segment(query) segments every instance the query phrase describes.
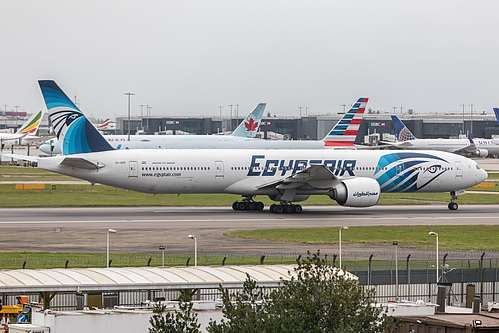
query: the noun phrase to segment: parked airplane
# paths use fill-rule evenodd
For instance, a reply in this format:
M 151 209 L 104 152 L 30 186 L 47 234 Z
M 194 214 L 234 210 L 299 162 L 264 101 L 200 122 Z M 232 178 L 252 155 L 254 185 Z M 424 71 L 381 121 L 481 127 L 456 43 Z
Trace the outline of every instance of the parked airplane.
M 260 103 L 255 108 L 238 126 L 231 135 L 131 135 L 128 141 L 128 135 L 106 135 L 104 136 L 113 148 L 118 149 L 131 149 L 178 148 L 215 148 L 220 144 L 237 148 L 240 141 L 256 137 L 256 133 L 258 132 L 266 105 L 266 103 Z M 53 138 L 40 146 L 40 150 L 47 154 L 61 154 L 61 147 L 57 138 Z M 49 91 L 42 88 L 42 93 L 46 101 L 51 97 L 45 92 Z
M 31 116 L 28 119 L 17 131 L 16 133 L 0 133 L 0 139 L 2 143 L 2 148 L 11 147 L 9 146 L 17 141 L 13 140 L 20 140 L 16 142 L 19 144 L 25 144 L 33 140 L 37 140 L 41 137 L 35 135 L 37 132 L 44 114 L 46 110 L 42 110 L 35 113 Z
M 265 103 L 260 103 L 230 136 L 206 135 L 160 135 L 142 135 L 130 136 L 130 142 L 126 135 L 108 135 L 104 136 L 111 146 L 116 149 L 143 149 L 166 148 L 204 149 L 301 149 L 340 148 L 355 148 L 354 142 L 368 101 L 368 98 L 360 98 L 338 122 L 326 136 L 323 140 L 266 140 L 254 138 L 262 119 Z M 58 139 L 54 138 L 41 145 L 40 150 L 47 154 L 55 155 L 62 153 Z M 50 89 L 45 94 L 42 86 L 42 93 L 45 99 L 50 98 Z
M 227 193 L 243 195 L 244 201 L 232 204 L 233 210 L 263 210 L 263 203 L 252 201 L 256 195 L 266 195 L 281 204 L 273 204 L 269 209 L 275 213 L 301 213 L 302 207 L 293 203 L 306 200 L 311 195 L 327 195 L 341 205 L 355 207 L 367 207 L 377 204 L 381 192 L 451 192 L 450 210 L 459 208 L 455 200 L 464 190 L 485 180 L 488 174 L 475 162 L 465 157 L 444 152 L 426 152 L 399 151 L 314 149 L 303 150 L 271 149 L 267 150 L 251 149 L 155 149 L 115 150 L 53 81 L 39 81 L 44 94 L 51 121 L 59 139 L 71 148 L 64 151 L 64 155 L 37 159 L 40 168 L 102 184 L 151 194 L 174 193 Z
M 97 129 L 100 130 L 107 130 L 109 126 L 110 120 L 110 118 L 108 118 L 104 120 L 104 122 L 98 125 L 97 124 Z
M 472 155 L 480 157 L 485 157 L 489 154 L 499 154 L 499 139 L 484 139 L 480 138 L 470 139 L 417 139 L 411 132 L 402 122 L 397 116 L 392 115 L 391 117 L 395 128 L 397 142 L 383 142 L 383 144 L 387 144 L 402 149 L 406 149 L 425 150 L 429 149 L 449 152 L 467 155 Z

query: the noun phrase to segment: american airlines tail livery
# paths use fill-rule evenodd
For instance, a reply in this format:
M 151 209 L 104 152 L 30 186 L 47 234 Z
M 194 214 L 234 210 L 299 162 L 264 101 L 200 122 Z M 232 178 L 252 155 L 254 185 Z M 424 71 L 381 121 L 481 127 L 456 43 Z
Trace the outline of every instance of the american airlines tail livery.
M 60 142 L 68 146 L 63 155 L 38 159 L 40 168 L 75 177 L 96 183 L 152 194 L 174 193 L 228 193 L 242 195 L 244 199 L 231 205 L 234 210 L 263 210 L 264 204 L 253 200 L 258 195 L 265 195 L 279 203 L 271 205 L 270 211 L 274 213 L 301 213 L 302 207 L 297 202 L 307 200 L 310 195 L 326 195 L 343 206 L 358 207 L 374 206 L 378 201 L 382 192 L 451 192 L 450 210 L 459 208 L 455 200 L 464 190 L 485 180 L 488 174 L 473 161 L 461 156 L 444 152 L 424 151 L 395 151 L 324 149 L 293 150 L 289 149 L 143 149 L 115 150 L 53 81 L 40 81 L 52 124 Z
M 391 116 L 396 133 L 397 143 L 382 142 L 398 148 L 403 149 L 411 149 L 418 150 L 427 149 L 443 151 L 466 155 L 471 155 L 481 157 L 485 157 L 491 154 L 499 154 L 499 139 L 493 139 L 472 138 L 464 139 L 417 139 L 396 115 Z

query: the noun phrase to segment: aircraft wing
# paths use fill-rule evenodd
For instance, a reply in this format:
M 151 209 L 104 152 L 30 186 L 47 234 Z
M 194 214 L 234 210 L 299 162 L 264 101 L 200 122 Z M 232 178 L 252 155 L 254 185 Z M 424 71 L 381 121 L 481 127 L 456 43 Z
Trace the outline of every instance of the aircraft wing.
M 6 153 L 2 154 L 3 157 L 10 158 L 17 160 L 23 160 L 31 162 L 38 162 L 38 157 L 34 156 L 29 156 L 17 154 L 4 154 Z
M 475 153 L 478 149 L 475 144 L 473 140 L 470 138 L 469 137 L 470 144 L 466 146 L 452 151 L 454 153 Z
M 85 158 L 79 157 L 65 157 L 61 163 L 59 164 L 66 166 L 75 168 L 86 169 L 92 169 L 90 170 L 99 169 L 105 167 L 105 165 L 100 163 L 91 161 Z
M 279 179 L 275 181 L 257 186 L 257 189 L 262 189 L 275 188 L 284 192 L 284 193 L 281 199 L 285 201 L 292 198 L 298 189 L 305 189 L 328 190 L 333 188 L 338 181 L 338 178 L 327 168 L 323 165 L 311 165 L 305 169 L 298 172 L 293 175 Z
M 397 148 L 404 149 L 410 149 L 414 147 L 414 145 L 412 142 L 408 141 L 398 142 L 393 142 L 381 141 L 379 142 L 385 145 L 390 146 Z

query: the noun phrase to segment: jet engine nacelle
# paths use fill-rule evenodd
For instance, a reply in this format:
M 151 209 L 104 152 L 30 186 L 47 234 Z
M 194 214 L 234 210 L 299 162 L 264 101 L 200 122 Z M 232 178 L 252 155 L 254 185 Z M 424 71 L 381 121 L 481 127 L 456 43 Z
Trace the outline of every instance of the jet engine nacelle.
M 475 153 L 476 156 L 480 157 L 484 157 L 488 156 L 488 150 L 486 149 L 477 149 L 477 151 Z
M 341 181 L 340 185 L 335 188 L 328 194 L 332 199 L 337 201 L 341 206 L 360 207 L 366 207 L 375 205 L 378 203 L 380 196 L 380 187 L 377 181 L 373 179 L 364 177 L 357 177 L 359 178 L 346 179 Z

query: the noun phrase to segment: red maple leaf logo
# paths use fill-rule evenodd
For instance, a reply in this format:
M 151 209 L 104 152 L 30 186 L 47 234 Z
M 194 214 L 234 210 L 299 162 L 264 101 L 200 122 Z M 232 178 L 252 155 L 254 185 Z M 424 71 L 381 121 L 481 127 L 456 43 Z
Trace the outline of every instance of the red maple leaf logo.
M 254 122 L 254 121 L 251 117 L 249 121 L 244 123 L 247 130 L 251 132 L 256 130 L 258 126 L 258 122 Z

